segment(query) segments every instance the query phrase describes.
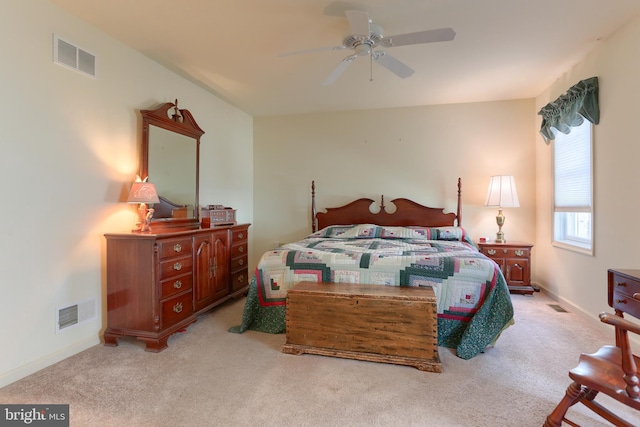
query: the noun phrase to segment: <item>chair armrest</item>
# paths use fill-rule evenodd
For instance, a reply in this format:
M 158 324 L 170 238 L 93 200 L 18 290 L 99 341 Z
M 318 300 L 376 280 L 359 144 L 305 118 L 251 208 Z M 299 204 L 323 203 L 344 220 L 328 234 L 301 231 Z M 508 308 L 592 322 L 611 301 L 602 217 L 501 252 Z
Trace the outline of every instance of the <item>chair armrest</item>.
M 640 335 L 640 325 L 629 321 L 619 316 L 603 312 L 599 316 L 601 321 L 603 322 Z

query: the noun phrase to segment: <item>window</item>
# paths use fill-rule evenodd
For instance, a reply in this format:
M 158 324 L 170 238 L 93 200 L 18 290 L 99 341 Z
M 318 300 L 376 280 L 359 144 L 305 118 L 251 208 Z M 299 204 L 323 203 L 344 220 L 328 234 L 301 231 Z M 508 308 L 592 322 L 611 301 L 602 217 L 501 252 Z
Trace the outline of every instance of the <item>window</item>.
M 580 126 L 572 127 L 569 134 L 556 132 L 554 144 L 554 245 L 593 255 L 593 244 L 592 169 L 592 124 L 585 119 Z

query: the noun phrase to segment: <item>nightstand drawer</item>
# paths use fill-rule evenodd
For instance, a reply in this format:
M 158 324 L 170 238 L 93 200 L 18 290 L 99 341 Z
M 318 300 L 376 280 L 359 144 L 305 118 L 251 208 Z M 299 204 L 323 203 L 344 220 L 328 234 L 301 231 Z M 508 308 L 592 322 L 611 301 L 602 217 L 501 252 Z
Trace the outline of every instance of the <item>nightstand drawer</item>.
M 614 273 L 612 285 L 614 292 L 618 292 L 627 295 L 632 296 L 635 294 L 640 293 L 640 281 L 631 279 Z
M 529 248 L 484 248 L 482 251 L 484 254 L 492 258 L 500 258 L 498 259 L 507 258 L 530 258 L 530 252 Z
M 609 305 L 614 308 L 631 314 L 640 314 L 640 279 L 634 277 L 630 277 L 626 275 L 616 271 L 615 272 L 609 271 Z
M 613 297 L 613 308 L 623 311 L 627 313 L 640 313 L 640 293 L 636 293 L 636 296 L 628 295 L 624 293 L 618 292 L 614 292 Z

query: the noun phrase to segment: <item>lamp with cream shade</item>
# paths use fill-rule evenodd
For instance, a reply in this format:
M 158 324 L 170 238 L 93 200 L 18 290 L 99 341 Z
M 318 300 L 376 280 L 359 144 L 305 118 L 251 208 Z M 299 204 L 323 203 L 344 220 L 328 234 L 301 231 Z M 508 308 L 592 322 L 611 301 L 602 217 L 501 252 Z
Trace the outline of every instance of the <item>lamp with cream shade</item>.
M 499 228 L 495 242 L 500 243 L 505 243 L 504 233 L 501 231 L 505 221 L 505 218 L 502 212 L 502 208 L 513 207 L 520 207 L 514 178 L 515 177 L 511 176 L 499 175 L 501 176 L 491 176 L 485 204 L 485 207 L 497 207 L 499 210 L 496 220 Z
M 139 216 L 138 229 L 133 231 L 142 232 L 150 232 L 150 222 L 153 215 L 154 209 L 147 206 L 149 204 L 159 203 L 159 199 L 154 184 L 145 181 L 136 180 L 132 185 L 127 202 L 130 203 L 139 203 L 138 212 Z

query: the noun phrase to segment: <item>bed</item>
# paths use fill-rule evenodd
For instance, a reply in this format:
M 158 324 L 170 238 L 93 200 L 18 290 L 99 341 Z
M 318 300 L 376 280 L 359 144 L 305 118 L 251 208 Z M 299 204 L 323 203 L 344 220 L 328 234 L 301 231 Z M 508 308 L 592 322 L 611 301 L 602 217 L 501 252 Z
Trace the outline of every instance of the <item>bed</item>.
M 257 266 L 248 291 L 241 324 L 229 330 L 240 334 L 247 330 L 275 333 L 285 333 L 285 307 L 287 291 L 300 281 L 371 284 L 389 286 L 432 286 L 437 298 L 438 345 L 454 349 L 459 358 L 469 359 L 483 352 L 488 345 L 495 343 L 503 330 L 513 323 L 513 308 L 505 278 L 495 262 L 479 252 L 461 225 L 461 180 L 458 178 L 457 213 L 445 213 L 444 209 L 427 207 L 403 198 L 391 200 L 396 210 L 389 214 L 382 196 L 378 212 L 371 212 L 372 199 L 362 198 L 337 208 L 329 208 L 324 212 L 317 212 L 315 202 L 315 183 L 312 183 L 312 233 L 300 241 L 289 243 L 263 254 Z

